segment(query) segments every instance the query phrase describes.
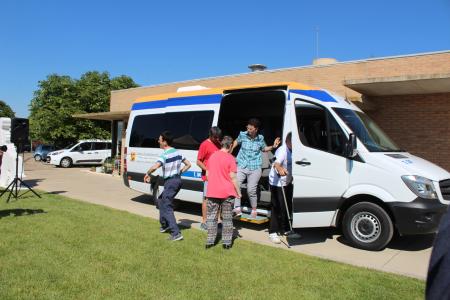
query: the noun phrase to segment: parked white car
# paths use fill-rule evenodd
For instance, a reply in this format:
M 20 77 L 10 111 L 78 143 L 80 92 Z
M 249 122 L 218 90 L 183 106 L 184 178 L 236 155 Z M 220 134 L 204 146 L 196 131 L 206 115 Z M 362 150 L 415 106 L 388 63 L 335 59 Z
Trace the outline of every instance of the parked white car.
M 68 168 L 74 165 L 101 165 L 106 159 L 111 157 L 111 140 L 80 140 L 77 144 L 71 145 L 64 149 L 55 151 L 48 153 L 48 157 L 50 158 L 49 163 L 54 165 L 63 167 L 64 168 Z

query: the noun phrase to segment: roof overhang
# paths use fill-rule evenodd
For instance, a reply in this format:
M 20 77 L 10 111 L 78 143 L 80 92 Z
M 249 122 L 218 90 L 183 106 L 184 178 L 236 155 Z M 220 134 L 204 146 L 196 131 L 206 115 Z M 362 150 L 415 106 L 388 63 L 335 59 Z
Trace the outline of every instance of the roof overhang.
M 72 117 L 77 118 L 95 120 L 109 120 L 107 121 L 121 120 L 128 119 L 129 115 L 130 115 L 130 111 L 115 111 L 113 112 L 102 112 L 96 113 L 76 114 L 72 115 Z
M 389 77 L 373 78 L 359 79 L 345 80 L 343 85 L 355 91 L 364 95 L 371 96 L 402 95 L 423 94 L 446 93 L 450 93 L 450 74 L 432 74 L 430 75 L 421 75 L 403 76 Z

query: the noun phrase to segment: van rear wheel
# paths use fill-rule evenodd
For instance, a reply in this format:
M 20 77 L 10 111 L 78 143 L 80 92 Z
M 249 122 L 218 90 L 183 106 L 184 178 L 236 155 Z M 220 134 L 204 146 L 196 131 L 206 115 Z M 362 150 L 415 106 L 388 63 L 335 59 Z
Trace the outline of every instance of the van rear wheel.
M 345 238 L 349 241 L 352 246 L 362 249 L 376 251 L 383 249 L 391 240 L 394 232 L 394 229 L 392 221 L 390 217 L 383 208 L 376 204 L 369 202 L 361 202 L 355 204 L 348 209 L 343 217 L 342 228 Z

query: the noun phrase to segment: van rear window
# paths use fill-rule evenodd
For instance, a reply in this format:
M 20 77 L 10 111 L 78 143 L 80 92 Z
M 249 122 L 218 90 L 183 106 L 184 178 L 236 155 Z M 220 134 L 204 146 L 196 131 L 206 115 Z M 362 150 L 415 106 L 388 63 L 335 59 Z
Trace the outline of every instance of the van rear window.
M 159 148 L 158 139 L 160 134 L 165 130 L 171 131 L 174 136 L 173 146 L 178 149 L 194 150 L 198 150 L 200 143 L 208 137 L 209 130 L 212 125 L 214 115 L 214 111 L 194 111 L 192 112 L 176 112 L 163 114 L 141 115 L 135 117 L 132 127 L 130 138 L 130 147 L 153 148 Z

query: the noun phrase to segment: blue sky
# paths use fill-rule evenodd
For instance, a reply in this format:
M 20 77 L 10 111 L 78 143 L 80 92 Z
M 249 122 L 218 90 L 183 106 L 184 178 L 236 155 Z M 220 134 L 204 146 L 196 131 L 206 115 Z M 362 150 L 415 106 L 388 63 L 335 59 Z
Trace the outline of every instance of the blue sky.
M 20 117 L 28 117 L 28 106 L 39 81 L 54 73 L 79 78 L 81 74 L 91 70 L 108 71 L 112 76 L 129 75 L 140 85 L 146 85 L 247 72 L 247 65 L 254 63 L 264 63 L 271 69 L 298 66 L 309 65 L 316 55 L 316 28 L 319 28 L 319 57 L 333 57 L 341 61 L 446 50 L 450 50 L 450 0 L 420 1 L 416 0 L 340 1 L 268 1 L 264 0 L 254 1 L 236 0 L 220 1 L 139 1 L 135 0 L 119 1 L 2 0 L 0 4 L 0 99 L 6 101 Z

